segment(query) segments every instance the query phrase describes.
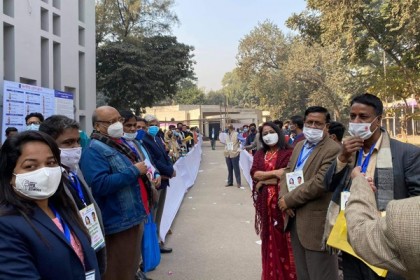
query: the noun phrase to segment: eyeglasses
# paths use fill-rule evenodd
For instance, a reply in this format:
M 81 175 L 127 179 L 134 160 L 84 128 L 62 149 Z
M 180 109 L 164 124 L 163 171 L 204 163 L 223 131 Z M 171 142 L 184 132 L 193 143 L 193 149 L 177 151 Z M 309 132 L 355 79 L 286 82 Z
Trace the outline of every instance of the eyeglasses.
M 309 128 L 310 127 L 314 127 L 318 129 L 322 129 L 324 128 L 326 124 L 324 123 L 323 123 L 316 121 L 307 121 L 304 123 L 305 127 Z
M 122 123 L 126 120 L 122 117 L 119 117 L 119 118 L 109 121 L 102 121 L 98 120 L 95 122 L 104 123 L 110 125 L 115 124 L 113 123 L 120 122 Z

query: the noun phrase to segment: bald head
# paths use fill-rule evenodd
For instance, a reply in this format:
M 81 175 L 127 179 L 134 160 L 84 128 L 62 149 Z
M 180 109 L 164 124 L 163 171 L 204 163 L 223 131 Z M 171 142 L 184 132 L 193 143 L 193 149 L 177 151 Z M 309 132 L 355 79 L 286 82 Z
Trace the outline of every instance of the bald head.
M 110 106 L 102 106 L 98 108 L 97 107 L 92 116 L 92 120 L 93 126 L 96 130 L 103 134 L 107 134 L 107 129 L 109 125 L 117 121 L 121 118 L 120 113 L 114 107 Z

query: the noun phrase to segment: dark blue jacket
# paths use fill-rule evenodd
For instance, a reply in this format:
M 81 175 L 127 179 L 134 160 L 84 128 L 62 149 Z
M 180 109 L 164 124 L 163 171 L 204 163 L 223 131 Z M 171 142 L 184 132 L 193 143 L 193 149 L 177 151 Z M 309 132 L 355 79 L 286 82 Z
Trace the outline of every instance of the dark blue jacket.
M 77 237 L 83 249 L 85 268 L 70 244 L 66 239 L 64 235 L 49 217 L 39 208 L 35 206 L 34 215 L 29 218 L 36 229 L 45 240 L 41 239 L 27 221 L 20 215 L 12 215 L 0 216 L 0 279 L 33 279 L 54 280 L 58 279 L 63 280 L 84 280 L 86 271 L 95 270 L 95 279 L 100 279 L 100 274 L 95 254 L 87 237 L 77 226 L 69 221 L 66 221 L 70 229 Z
M 147 149 L 151 156 L 156 167 L 159 171 L 160 175 L 171 178 L 174 172 L 173 164 L 168 154 L 165 149 L 163 142 L 160 138 L 151 136 L 150 134 L 146 133 L 142 140 L 143 143 Z M 161 188 L 166 188 L 169 184 L 169 179 L 162 179 Z

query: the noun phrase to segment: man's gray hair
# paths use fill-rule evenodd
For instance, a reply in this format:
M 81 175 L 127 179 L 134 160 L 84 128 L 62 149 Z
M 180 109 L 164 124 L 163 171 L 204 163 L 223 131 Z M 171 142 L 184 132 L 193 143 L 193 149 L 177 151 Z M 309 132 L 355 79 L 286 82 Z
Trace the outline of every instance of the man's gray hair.
M 144 117 L 144 119 L 149 123 L 152 121 L 156 121 L 154 120 L 158 121 L 158 118 L 157 120 L 156 116 L 150 114 L 146 114 Z

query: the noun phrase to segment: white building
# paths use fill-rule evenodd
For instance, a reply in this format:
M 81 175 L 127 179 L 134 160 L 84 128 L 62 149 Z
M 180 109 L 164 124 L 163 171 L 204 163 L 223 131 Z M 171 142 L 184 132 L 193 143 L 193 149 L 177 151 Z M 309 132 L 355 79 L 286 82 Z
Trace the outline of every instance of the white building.
M 256 109 L 251 109 L 231 107 L 223 107 L 219 105 L 171 105 L 167 106 L 158 106 L 146 108 L 145 113 L 155 115 L 160 122 L 162 127 L 167 128 L 171 124 L 176 125 L 179 121 L 191 127 L 198 126 L 207 137 L 213 127 L 217 132 L 221 129 L 225 129 L 227 124 L 230 123 L 236 128 L 240 128 L 246 124 L 254 123 L 257 125 L 268 120 L 270 115 L 268 111 L 263 111 Z
M 0 73 L 1 81 L 0 92 L 4 93 L 2 80 L 17 82 L 74 93 L 75 119 L 80 122 L 82 128 L 90 132 L 92 128 L 91 121 L 91 115 L 96 106 L 95 39 L 95 1 L 91 0 L 2 0 L 0 8 L 0 22 L 2 26 L 0 30 Z

